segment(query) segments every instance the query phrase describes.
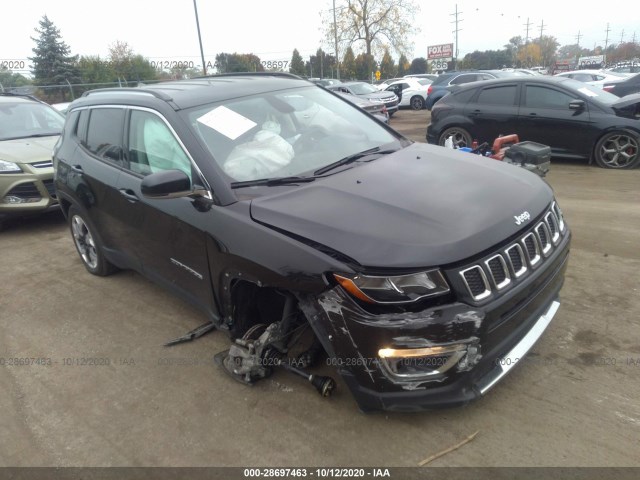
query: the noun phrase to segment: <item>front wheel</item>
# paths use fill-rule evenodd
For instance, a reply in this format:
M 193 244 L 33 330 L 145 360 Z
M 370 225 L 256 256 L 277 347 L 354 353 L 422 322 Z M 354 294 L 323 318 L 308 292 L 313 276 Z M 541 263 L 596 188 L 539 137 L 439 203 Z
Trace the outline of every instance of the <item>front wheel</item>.
M 601 168 L 626 169 L 634 168 L 640 164 L 640 136 L 634 132 L 628 131 L 617 131 L 606 134 L 600 139 L 596 145 L 594 154 L 596 162 Z
M 74 243 L 82 261 L 85 267 L 90 273 L 100 276 L 106 276 L 114 272 L 116 269 L 104 256 L 102 250 L 102 246 L 93 229 L 78 208 L 71 206 L 68 213 L 69 224 Z
M 454 148 L 470 147 L 472 143 L 471 135 L 464 129 L 460 127 L 449 127 L 440 135 L 438 143 L 440 146 L 444 146 L 447 138 L 453 137 L 453 144 Z
M 424 103 L 425 103 L 423 98 L 419 96 L 415 96 L 410 99 L 410 105 L 413 110 L 422 110 L 424 107 Z

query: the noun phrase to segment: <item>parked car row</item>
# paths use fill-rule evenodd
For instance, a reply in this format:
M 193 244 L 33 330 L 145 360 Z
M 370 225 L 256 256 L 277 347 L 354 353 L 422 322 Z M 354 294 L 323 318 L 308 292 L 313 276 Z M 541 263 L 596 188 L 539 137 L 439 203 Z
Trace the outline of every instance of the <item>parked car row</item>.
M 427 129 L 427 142 L 443 145 L 448 137 L 452 137 L 454 144 L 459 147 L 471 145 L 472 141 L 491 142 L 501 134 L 517 134 L 520 139 L 536 142 L 551 146 L 553 157 L 581 158 L 595 161 L 600 167 L 623 169 L 636 167 L 640 162 L 640 94 L 620 98 L 600 88 L 567 78 L 540 77 L 516 77 L 472 83 L 451 88 L 449 94 L 437 102 L 431 111 L 431 121 Z

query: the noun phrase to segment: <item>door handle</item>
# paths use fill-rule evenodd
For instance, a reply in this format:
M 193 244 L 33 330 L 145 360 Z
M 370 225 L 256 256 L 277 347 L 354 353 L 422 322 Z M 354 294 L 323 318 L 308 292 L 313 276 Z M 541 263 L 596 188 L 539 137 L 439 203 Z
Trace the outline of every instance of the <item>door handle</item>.
M 119 189 L 119 193 L 127 199 L 127 200 L 132 203 L 140 201 L 139 200 L 138 196 L 131 190 L 130 189 L 126 189 L 122 188 L 124 189 Z
M 72 171 L 79 174 L 83 174 L 84 173 L 83 168 L 79 165 L 72 165 L 71 168 Z
M 469 113 L 473 116 L 477 116 L 481 114 L 482 112 L 481 110 L 477 109 Z
M 530 117 L 528 118 L 538 118 L 538 117 L 537 113 L 533 112 L 530 112 L 528 116 Z

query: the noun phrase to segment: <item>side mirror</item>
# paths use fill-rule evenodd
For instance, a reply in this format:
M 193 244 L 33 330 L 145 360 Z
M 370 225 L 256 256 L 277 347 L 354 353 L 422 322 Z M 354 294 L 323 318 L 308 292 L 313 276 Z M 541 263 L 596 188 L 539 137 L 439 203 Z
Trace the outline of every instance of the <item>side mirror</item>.
M 585 102 L 582 100 L 574 100 L 569 103 L 569 108 L 570 110 L 579 111 L 584 109 L 585 107 Z
M 191 181 L 187 175 L 181 170 L 167 170 L 154 173 L 144 177 L 141 183 L 141 192 L 145 197 L 161 199 L 166 198 L 178 198 L 188 196 L 192 194 Z

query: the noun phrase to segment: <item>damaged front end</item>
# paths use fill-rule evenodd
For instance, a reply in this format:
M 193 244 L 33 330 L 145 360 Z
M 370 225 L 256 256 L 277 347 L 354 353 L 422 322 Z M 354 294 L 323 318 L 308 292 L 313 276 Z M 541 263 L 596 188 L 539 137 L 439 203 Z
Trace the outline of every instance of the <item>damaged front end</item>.
M 559 306 L 558 294 L 562 286 L 569 253 L 570 234 L 555 204 L 547 212 L 516 238 L 480 257 L 443 269 L 443 280 L 451 288 L 438 296 L 400 305 L 373 303 L 358 295 L 350 285 L 338 280 L 334 286 L 320 295 L 306 295 L 299 299 L 300 306 L 328 354 L 330 363 L 336 366 L 363 411 L 378 410 L 415 411 L 433 408 L 463 405 L 483 395 L 523 358 L 548 326 Z
M 412 270 L 359 268 L 324 274 L 325 288 L 311 291 L 277 288 L 242 280 L 230 286 L 234 306 L 227 325 L 233 338 L 232 348 L 217 355 L 215 360 L 235 379 L 248 385 L 269 376 L 274 368 L 281 368 L 306 378 L 322 396 L 329 396 L 337 385 L 331 377 L 312 374 L 306 370 L 326 352 L 327 365 L 336 368 L 362 410 L 414 411 L 463 405 L 483 395 L 521 360 L 546 329 L 559 307 L 558 295 L 563 283 L 568 260 L 571 234 L 555 201 L 540 214 L 527 220 L 527 226 L 497 245 L 462 261 L 428 269 Z

